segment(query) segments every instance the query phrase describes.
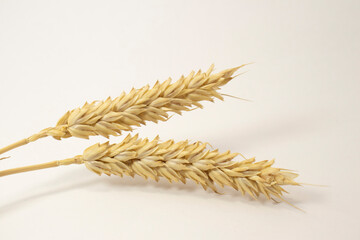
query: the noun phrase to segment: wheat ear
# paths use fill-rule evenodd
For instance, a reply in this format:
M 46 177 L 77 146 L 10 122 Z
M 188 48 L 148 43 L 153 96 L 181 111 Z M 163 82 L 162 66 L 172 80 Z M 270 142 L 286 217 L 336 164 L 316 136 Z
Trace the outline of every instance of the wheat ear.
M 187 77 L 182 76 L 179 80 L 171 84 L 171 78 L 161 83 L 157 81 L 152 88 L 148 85 L 140 89 L 133 89 L 127 94 L 124 92 L 119 96 L 113 99 L 109 98 L 104 101 L 95 101 L 91 103 L 85 103 L 82 107 L 69 111 L 60 119 L 55 127 L 46 128 L 38 133 L 1 149 L 0 154 L 37 140 L 44 137 L 51 136 L 58 140 L 63 138 L 76 137 L 88 139 L 89 136 L 100 135 L 107 137 L 120 135 L 122 131 L 131 131 L 134 126 L 146 125 L 146 121 L 156 122 L 161 121 L 166 121 L 169 117 L 169 112 L 173 112 L 181 115 L 182 111 L 190 111 L 194 107 L 202 108 L 201 101 L 209 101 L 213 102 L 214 98 L 223 99 L 218 90 L 224 85 L 234 78 L 233 74 L 245 64 L 238 67 L 225 70 L 212 75 L 214 64 L 209 69 L 203 73 L 199 70 L 196 74 L 193 70 Z
M 207 149 L 207 143 L 182 141 L 176 143 L 172 140 L 160 142 L 158 137 L 151 141 L 146 138 L 141 140 L 137 135 L 133 136 L 129 135 L 120 143 L 111 145 L 108 143 L 100 144 L 96 144 L 86 149 L 83 154 L 69 159 L 16 169 L 0 171 L 0 176 L 33 170 L 72 164 L 83 164 L 92 171 L 100 175 L 104 173 L 110 176 L 112 174 L 120 176 L 127 175 L 132 177 L 136 174 L 141 176 L 146 179 L 150 178 L 156 181 L 162 176 L 170 182 L 176 182 L 180 181 L 186 184 L 186 179 L 190 179 L 199 184 L 205 189 L 209 188 L 216 192 L 215 183 L 221 187 L 228 186 L 242 192 L 243 196 L 246 192 L 252 197 L 256 199 L 262 194 L 268 199 L 272 199 L 273 196 L 285 201 L 282 197 L 283 192 L 287 192 L 280 186 L 285 185 L 300 185 L 293 179 L 299 175 L 290 171 L 271 167 L 275 160 L 255 162 L 254 158 L 245 160 L 240 162 L 232 160 L 239 154 L 228 151 L 220 154 L 218 150 L 212 150 Z

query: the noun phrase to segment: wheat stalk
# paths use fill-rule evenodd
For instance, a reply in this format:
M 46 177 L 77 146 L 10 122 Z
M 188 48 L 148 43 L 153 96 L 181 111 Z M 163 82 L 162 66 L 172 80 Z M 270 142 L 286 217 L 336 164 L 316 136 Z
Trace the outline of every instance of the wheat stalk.
M 0 154 L 37 140 L 44 137 L 51 136 L 58 140 L 71 137 L 76 137 L 88 139 L 90 136 L 101 135 L 105 137 L 120 135 L 122 131 L 131 131 L 134 126 L 138 126 L 145 125 L 147 121 L 155 122 L 162 121 L 166 121 L 169 117 L 169 112 L 173 112 L 181 115 L 182 111 L 190 111 L 194 107 L 202 108 L 200 101 L 209 101 L 213 102 L 214 98 L 223 99 L 218 90 L 233 78 L 233 74 L 244 65 L 238 67 L 225 70 L 212 75 L 214 64 L 203 74 L 200 69 L 196 74 L 193 70 L 187 77 L 182 76 L 179 80 L 171 84 L 171 78 L 161 83 L 157 81 L 152 88 L 148 85 L 140 89 L 133 89 L 127 94 L 124 92 L 119 96 L 113 99 L 109 98 L 104 101 L 95 101 L 91 103 L 85 103 L 82 107 L 69 111 L 60 119 L 55 127 L 46 128 L 38 133 L 5 147 L 0 150 Z
M 0 171 L 0 176 L 10 175 L 11 174 L 62 165 L 77 164 L 85 164 L 86 167 L 97 174 L 117 175 L 121 177 L 127 175 L 132 177 L 136 174 L 141 176 L 146 179 L 150 178 L 156 181 L 162 176 L 170 182 L 180 182 L 186 183 L 187 178 L 201 185 L 205 190 L 209 188 L 218 193 L 215 183 L 221 187 L 228 186 L 242 192 L 243 195 L 247 193 L 256 200 L 260 194 L 271 200 L 273 196 L 285 201 L 282 197 L 283 192 L 287 192 L 280 186 L 285 185 L 300 185 L 293 179 L 299 175 L 287 170 L 272 167 L 274 160 L 255 162 L 254 158 L 245 160 L 240 162 L 232 160 L 239 154 L 228 151 L 221 153 L 217 150 L 212 150 L 207 149 L 207 143 L 198 142 L 192 143 L 185 141 L 175 142 L 171 140 L 160 142 L 158 137 L 151 141 L 146 138 L 144 139 L 138 138 L 138 135 L 132 136 L 129 134 L 121 143 L 115 144 L 103 143 L 105 144 L 96 144 L 86 149 L 83 154 L 72 158 L 23 168 Z

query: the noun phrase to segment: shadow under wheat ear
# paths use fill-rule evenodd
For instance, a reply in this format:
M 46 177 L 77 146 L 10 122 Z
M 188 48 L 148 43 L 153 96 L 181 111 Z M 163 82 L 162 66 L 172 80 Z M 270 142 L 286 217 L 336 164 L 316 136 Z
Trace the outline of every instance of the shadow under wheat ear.
M 188 76 L 182 76 L 178 81 L 171 83 L 171 78 L 161 83 L 157 81 L 152 88 L 148 85 L 140 89 L 133 89 L 127 94 L 124 92 L 119 96 L 113 99 L 109 98 L 104 101 L 95 101 L 91 103 L 85 103 L 82 107 L 69 111 L 60 119 L 55 127 L 50 127 L 43 130 L 38 133 L 1 149 L 0 154 L 45 137 L 51 136 L 58 140 L 71 137 L 76 137 L 88 139 L 90 136 L 101 135 L 105 137 L 120 135 L 124 131 L 131 131 L 134 126 L 138 126 L 145 125 L 147 121 L 155 122 L 162 121 L 166 121 L 169 117 L 169 112 L 173 112 L 181 115 L 182 111 L 189 111 L 196 107 L 202 108 L 201 101 L 209 101 L 213 102 L 215 97 L 223 101 L 223 97 L 217 91 L 224 85 L 234 78 L 233 74 L 245 64 L 235 68 L 228 69 L 212 75 L 214 65 L 212 65 L 205 73 L 200 70 L 196 74 L 193 70 Z
M 273 168 L 274 160 L 255 162 L 254 158 L 241 161 L 232 161 L 239 154 L 228 151 L 221 153 L 217 150 L 212 150 L 207 149 L 207 143 L 198 142 L 192 143 L 185 141 L 175 142 L 171 140 L 160 142 L 158 137 L 152 140 L 138 138 L 138 135 L 132 136 L 129 134 L 121 143 L 115 144 L 103 143 L 105 144 L 96 144 L 86 149 L 83 154 L 69 159 L 17 169 L 13 169 L 0 171 L 0 176 L 46 168 L 72 164 L 83 164 L 92 171 L 100 175 L 102 174 L 122 176 L 127 175 L 132 177 L 136 174 L 142 176 L 146 179 L 151 178 L 157 182 L 161 176 L 171 182 L 183 182 L 185 185 L 187 178 L 202 186 L 205 190 L 209 188 L 215 192 L 217 192 L 216 184 L 221 187 L 228 186 L 242 192 L 243 196 L 246 193 L 255 199 L 262 195 L 269 199 L 277 198 L 283 201 L 282 195 L 285 190 L 281 187 L 284 185 L 301 185 L 294 181 L 298 175 L 290 171 L 279 168 Z

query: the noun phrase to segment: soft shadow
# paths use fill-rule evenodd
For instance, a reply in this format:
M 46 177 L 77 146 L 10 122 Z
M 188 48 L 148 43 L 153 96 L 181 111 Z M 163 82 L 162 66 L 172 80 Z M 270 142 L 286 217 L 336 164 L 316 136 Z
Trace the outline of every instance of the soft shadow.
M 90 184 L 96 183 L 98 181 L 94 179 L 94 180 L 79 183 L 65 186 L 57 188 L 52 189 L 52 190 L 39 193 L 22 198 L 19 199 L 10 203 L 0 206 L 0 215 L 2 215 L 6 212 L 8 212 L 16 208 L 18 208 L 29 203 L 33 201 L 35 201 L 41 198 L 50 196 L 70 191 L 76 189 L 88 186 Z M 61 179 L 58 180 L 61 181 Z

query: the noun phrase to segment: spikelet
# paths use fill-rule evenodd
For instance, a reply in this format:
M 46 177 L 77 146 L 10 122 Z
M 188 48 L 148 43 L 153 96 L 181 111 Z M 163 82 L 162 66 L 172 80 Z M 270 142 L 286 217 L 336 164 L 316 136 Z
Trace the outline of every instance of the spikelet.
M 77 156 L 78 161 L 85 164 L 88 169 L 100 175 L 104 173 L 108 175 L 114 174 L 120 176 L 127 175 L 132 177 L 136 174 L 148 179 L 149 178 L 158 181 L 161 176 L 171 182 L 181 182 L 186 183 L 187 178 L 202 186 L 205 190 L 209 188 L 217 192 L 216 184 L 222 187 L 228 186 L 242 192 L 243 196 L 246 193 L 256 199 L 261 193 L 269 200 L 274 196 L 282 200 L 284 200 L 281 196 L 283 192 L 287 192 L 280 186 L 285 185 L 300 185 L 293 180 L 298 175 L 290 171 L 285 171 L 281 169 L 271 167 L 275 160 L 255 162 L 254 158 L 245 160 L 240 162 L 232 160 L 239 154 L 228 151 L 221 153 L 216 150 L 211 151 L 207 148 L 207 144 L 199 142 L 191 143 L 187 141 L 175 142 L 171 140 L 160 143 L 158 137 L 151 141 L 146 138 L 141 140 L 137 135 L 133 136 L 129 135 L 120 143 L 111 145 L 107 143 L 94 145 L 85 150 L 82 156 Z
M 232 79 L 235 72 L 244 65 L 238 67 L 225 70 L 215 74 L 211 74 L 215 65 L 213 65 L 204 73 L 200 70 L 195 74 L 194 70 L 186 77 L 182 76 L 178 81 L 171 83 L 171 77 L 162 83 L 156 82 L 152 88 L 148 85 L 140 89 L 133 89 L 127 94 L 123 92 L 121 95 L 113 99 L 109 98 L 104 101 L 95 101 L 91 103 L 86 103 L 81 108 L 77 108 L 68 112 L 60 119 L 55 127 L 46 128 L 38 133 L 6 147 L 0 150 L 0 154 L 15 148 L 37 140 L 44 137 L 51 136 L 58 140 L 71 137 L 76 137 L 88 139 L 90 136 L 101 135 L 105 137 L 120 135 L 124 131 L 131 131 L 134 126 L 138 126 L 145 125 L 147 121 L 155 122 L 168 120 L 170 112 L 180 114 L 184 111 L 189 111 L 196 107 L 202 108 L 201 101 L 209 101 L 213 102 L 214 98 L 223 99 L 218 90 Z

